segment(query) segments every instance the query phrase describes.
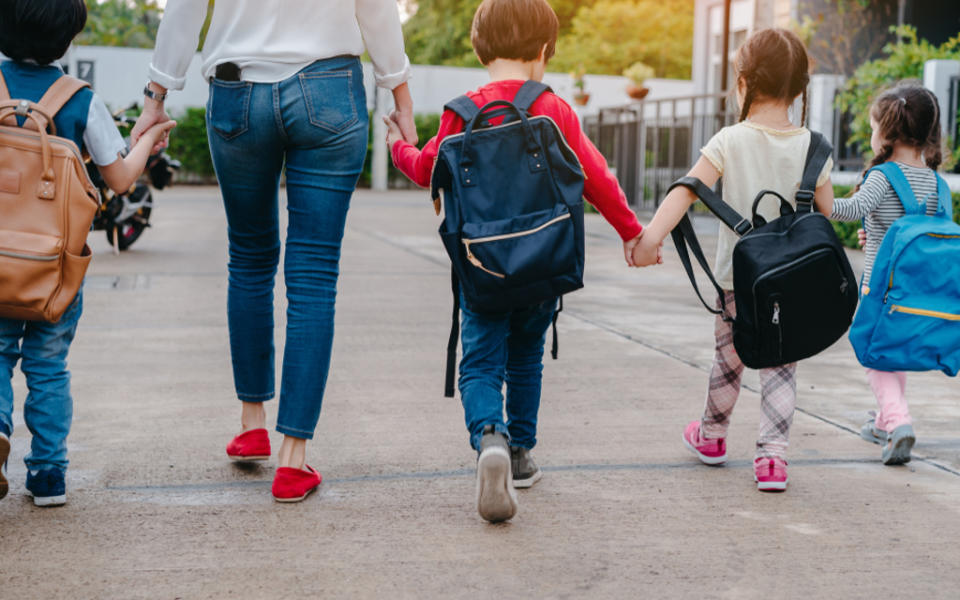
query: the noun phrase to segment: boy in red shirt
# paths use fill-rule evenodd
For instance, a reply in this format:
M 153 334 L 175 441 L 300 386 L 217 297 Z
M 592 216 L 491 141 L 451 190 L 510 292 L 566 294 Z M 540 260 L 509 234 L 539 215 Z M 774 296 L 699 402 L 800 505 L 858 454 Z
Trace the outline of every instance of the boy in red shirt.
M 543 474 L 529 453 L 536 443 L 536 427 L 540 398 L 545 337 L 557 305 L 557 298 L 504 314 L 478 313 L 463 303 L 461 330 L 462 358 L 460 364 L 459 387 L 472 447 L 479 453 L 477 468 L 477 503 L 480 516 L 492 522 L 510 519 L 518 509 L 514 487 L 531 487 Z M 546 0 L 483 0 L 474 16 L 471 37 L 476 54 L 488 71 L 492 82 L 466 95 L 479 107 L 495 100 L 512 101 L 525 80 L 542 80 L 547 61 L 553 56 L 558 28 L 558 19 Z M 616 230 L 623 240 L 625 261 L 633 267 L 631 252 L 643 230 L 605 160 L 581 130 L 576 114 L 568 104 L 551 92 L 545 92 L 530 106 L 530 116 L 545 115 L 553 119 L 581 163 L 585 177 L 584 196 Z M 387 140 L 395 166 L 420 186 L 428 187 L 440 144 L 446 136 L 464 131 L 464 120 L 448 109 L 442 115 L 438 134 L 420 150 L 404 141 L 398 125 L 386 118 L 389 129 Z M 507 423 L 503 423 L 503 382 L 507 383 L 506 411 Z

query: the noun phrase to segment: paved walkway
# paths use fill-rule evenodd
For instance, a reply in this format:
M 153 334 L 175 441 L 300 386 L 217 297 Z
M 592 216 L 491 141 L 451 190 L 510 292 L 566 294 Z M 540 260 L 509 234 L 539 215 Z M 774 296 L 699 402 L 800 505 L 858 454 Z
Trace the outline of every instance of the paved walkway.
M 698 305 L 669 247 L 665 267 L 637 272 L 622 267 L 620 244 L 603 221 L 588 218 L 588 287 L 568 297 L 562 318 L 560 360 L 547 363 L 538 457 L 546 473 L 537 487 L 520 493 L 520 512 L 511 523 L 494 526 L 482 523 L 473 506 L 473 462 L 458 401 L 442 398 L 442 371 L 450 305 L 447 263 L 435 233 L 437 222 L 423 193 L 357 194 L 346 234 L 333 365 L 321 422 L 307 459 L 326 475 L 321 491 L 300 505 L 276 505 L 268 494 L 274 464 L 242 470 L 227 461 L 222 447 L 238 429 L 239 410 L 233 398 L 225 316 L 225 247 L 222 209 L 215 189 L 179 187 L 159 195 L 153 227 L 130 252 L 113 257 L 98 231 L 81 328 L 71 356 L 75 401 L 67 507 L 35 509 L 23 487 L 26 428 L 17 427 L 10 466 L 11 494 L 0 503 L 0 598 L 521 598 L 866 598 L 893 597 L 956 598 L 960 577 L 960 407 L 957 382 L 938 374 L 910 376 L 909 389 L 919 440 L 913 463 L 892 469 L 879 464 L 879 448 L 860 441 L 855 432 L 874 403 L 846 340 L 800 367 L 800 411 L 792 432 L 790 490 L 777 496 L 756 492 L 750 464 L 759 415 L 755 373 L 749 377 L 729 437 L 730 463 L 722 468 L 701 467 L 680 443 L 681 430 L 701 409 L 712 348 L 712 318 Z M 25 387 L 17 375 L 18 410 Z

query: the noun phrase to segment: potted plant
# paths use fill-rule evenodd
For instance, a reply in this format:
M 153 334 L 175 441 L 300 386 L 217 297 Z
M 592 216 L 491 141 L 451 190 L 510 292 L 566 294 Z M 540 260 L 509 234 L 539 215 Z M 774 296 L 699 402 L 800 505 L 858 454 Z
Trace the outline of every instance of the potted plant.
M 649 88 L 643 86 L 646 80 L 653 77 L 655 73 L 653 68 L 641 62 L 636 62 L 623 71 L 623 76 L 629 79 L 630 83 L 626 87 L 626 91 L 629 96 L 634 99 L 639 100 L 643 99 L 649 92 Z
M 588 103 L 591 95 L 585 91 L 585 68 L 581 65 L 574 71 L 570 73 L 573 80 L 574 92 L 574 102 L 580 106 L 586 106 Z

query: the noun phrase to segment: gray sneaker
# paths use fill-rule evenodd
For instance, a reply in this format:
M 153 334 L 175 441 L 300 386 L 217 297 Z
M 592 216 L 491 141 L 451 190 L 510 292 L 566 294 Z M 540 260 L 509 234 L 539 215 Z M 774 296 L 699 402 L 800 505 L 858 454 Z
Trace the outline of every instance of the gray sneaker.
M 903 425 L 896 428 L 890 433 L 887 441 L 882 451 L 882 460 L 884 465 L 898 465 L 908 463 L 911 459 L 911 450 L 915 443 L 915 435 L 911 425 Z
M 530 488 L 542 478 L 542 471 L 532 457 L 530 449 L 512 446 L 510 447 L 513 484 L 515 488 Z
M 871 419 L 864 423 L 860 431 L 860 437 L 866 441 L 879 445 L 882 445 L 886 443 L 888 435 L 886 431 L 876 428 L 874 419 Z
M 499 522 L 508 520 L 516 514 L 518 503 L 512 481 L 510 453 L 509 445 L 505 436 L 495 430 L 493 426 L 489 425 L 484 428 L 477 465 L 476 483 L 477 508 L 481 517 L 490 522 Z

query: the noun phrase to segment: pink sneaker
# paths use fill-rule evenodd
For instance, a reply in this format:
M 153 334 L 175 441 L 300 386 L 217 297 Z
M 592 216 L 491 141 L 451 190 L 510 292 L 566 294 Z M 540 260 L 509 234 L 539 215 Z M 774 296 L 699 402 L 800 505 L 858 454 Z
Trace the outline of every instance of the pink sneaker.
M 718 465 L 724 463 L 726 459 L 726 455 L 725 438 L 710 439 L 702 437 L 700 425 L 700 421 L 692 421 L 686 427 L 683 433 L 683 441 L 685 446 L 698 456 L 699 460 L 705 464 L 710 465 Z
M 754 464 L 755 474 L 758 490 L 763 491 L 784 491 L 787 486 L 788 478 L 786 470 L 787 463 L 783 460 L 778 458 L 761 457 L 756 459 Z

